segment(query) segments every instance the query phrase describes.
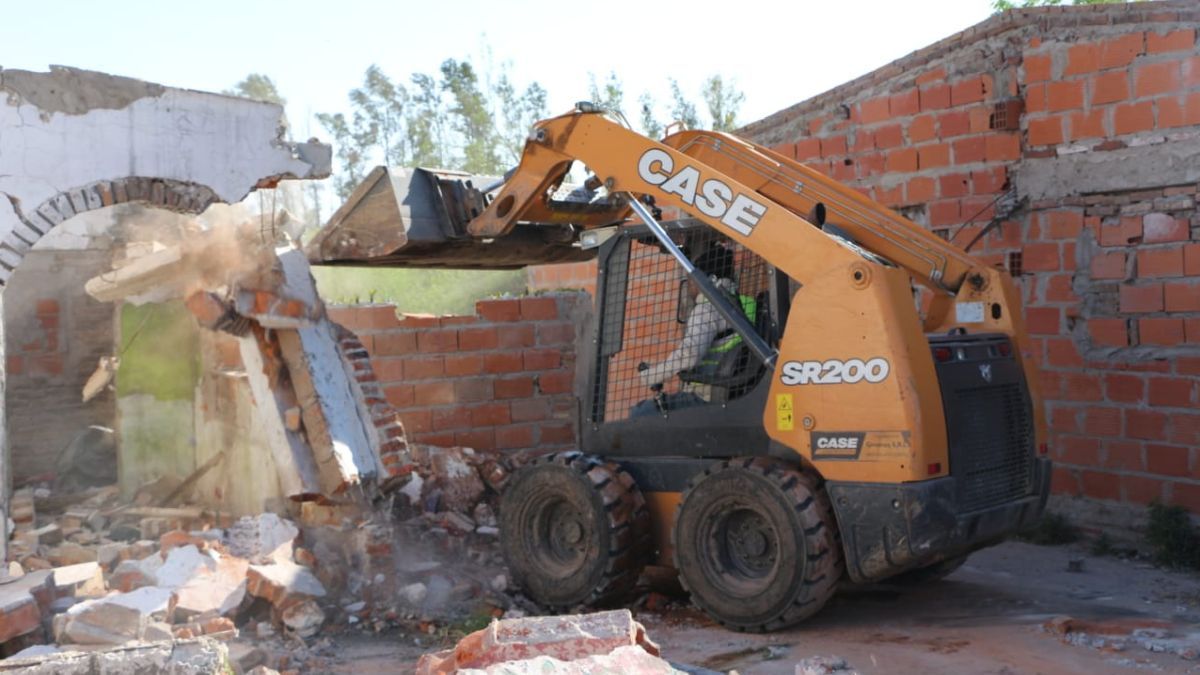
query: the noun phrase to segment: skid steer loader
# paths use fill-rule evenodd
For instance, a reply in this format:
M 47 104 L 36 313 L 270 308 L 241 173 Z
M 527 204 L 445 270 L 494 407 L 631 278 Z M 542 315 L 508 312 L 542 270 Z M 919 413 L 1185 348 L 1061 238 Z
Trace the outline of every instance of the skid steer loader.
M 551 609 L 618 602 L 648 563 L 674 567 L 694 603 L 727 627 L 774 631 L 818 612 L 841 582 L 934 578 L 950 573 L 968 554 L 1036 521 L 1044 509 L 1050 476 L 1045 425 L 1017 288 L 1011 278 L 872 200 L 784 156 L 727 134 L 685 130 L 655 142 L 586 103 L 573 112 L 535 124 L 518 167 L 503 179 L 479 178 L 446 171 L 376 169 L 308 247 L 314 264 L 504 268 L 597 258 L 598 274 L 594 332 L 580 341 L 590 377 L 580 396 L 578 451 L 542 457 L 512 476 L 501 501 L 502 546 L 514 579 L 529 597 Z M 663 208 L 684 216 L 663 220 Z

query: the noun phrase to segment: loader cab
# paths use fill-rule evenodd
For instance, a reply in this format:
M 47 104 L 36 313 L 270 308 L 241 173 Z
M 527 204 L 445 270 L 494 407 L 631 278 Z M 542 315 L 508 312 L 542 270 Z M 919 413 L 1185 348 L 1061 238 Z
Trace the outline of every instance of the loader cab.
M 581 438 L 584 451 L 615 457 L 662 457 L 672 448 L 686 449 L 689 457 L 721 457 L 765 453 L 769 442 L 761 420 L 770 382 L 763 365 L 737 335 L 727 328 L 715 331 L 700 360 L 665 370 L 672 355 L 687 338 L 688 322 L 701 320 L 695 304 L 707 302 L 690 292 L 680 267 L 644 227 L 624 229 L 606 242 L 599 252 L 596 321 L 589 363 L 589 385 L 584 406 Z M 752 252 L 697 221 L 683 220 L 663 223 L 694 263 L 702 251 L 726 250 L 732 262 L 728 271 L 715 276 L 730 300 L 742 309 L 760 337 L 775 347 L 785 321 L 790 297 L 788 279 Z M 640 370 L 639 363 L 660 371 L 660 378 Z

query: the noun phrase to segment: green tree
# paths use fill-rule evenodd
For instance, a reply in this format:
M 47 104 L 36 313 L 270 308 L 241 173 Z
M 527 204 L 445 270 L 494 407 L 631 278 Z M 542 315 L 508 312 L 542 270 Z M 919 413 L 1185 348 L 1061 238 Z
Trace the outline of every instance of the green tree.
M 639 96 L 640 114 L 640 121 L 642 129 L 642 133 L 648 137 L 656 140 L 662 137 L 663 133 L 663 126 L 657 119 L 654 112 L 655 103 L 653 98 L 649 92 L 644 92 Z
M 498 117 L 502 127 L 500 134 L 500 142 L 504 155 L 504 159 L 510 168 L 519 162 L 528 135 L 534 123 L 548 116 L 547 105 L 547 93 L 536 81 L 528 86 L 523 93 L 518 94 L 506 69 L 500 75 L 494 88 L 494 92 L 500 111 Z
M 720 75 L 713 75 L 704 82 L 702 97 L 708 110 L 712 123 L 711 128 L 716 131 L 730 132 L 736 128 L 736 118 L 738 110 L 744 99 L 744 94 L 736 90 L 731 83 L 726 83 Z
M 411 153 L 412 166 L 431 167 L 448 167 L 445 151 L 445 108 L 443 104 L 438 81 L 435 77 L 420 73 L 414 73 L 411 78 L 413 92 L 406 121 L 408 142 Z
M 451 104 L 449 110 L 450 126 L 459 136 L 462 156 L 461 169 L 474 174 L 496 175 L 501 165 L 497 155 L 498 140 L 494 121 L 484 92 L 481 88 L 475 70 L 469 62 L 449 59 L 441 65 L 442 89 L 450 95 Z
M 608 77 L 601 88 L 594 74 L 589 73 L 589 90 L 590 100 L 602 108 L 607 110 L 622 111 L 624 94 L 622 85 L 615 72 L 610 71 Z
M 286 99 L 280 94 L 276 85 L 269 76 L 258 73 L 251 73 L 232 87 L 222 92 L 228 95 L 239 96 L 265 102 L 275 103 L 282 106 L 286 106 Z
M 280 94 L 276 85 L 269 76 L 258 73 L 251 73 L 232 87 L 222 92 L 227 95 L 238 96 L 264 102 L 273 103 L 286 108 L 286 99 Z M 290 129 L 289 121 L 285 113 L 282 119 L 283 126 Z
M 671 115 L 674 121 L 681 122 L 687 130 L 701 128 L 695 104 L 689 100 L 682 92 L 677 80 L 672 77 L 669 81 L 672 99 Z
M 377 129 L 368 123 L 361 113 L 355 112 L 349 122 L 343 113 L 318 113 L 316 117 L 319 123 L 331 134 L 336 156 L 341 170 L 334 175 L 334 190 L 342 200 L 347 199 L 365 175 L 368 167 L 370 148 L 376 144 Z
M 1135 2 L 1140 0 L 1070 0 L 1069 4 L 1062 0 L 993 0 L 992 4 L 994 11 L 999 12 L 1016 8 L 1026 8 L 1048 6 L 1057 6 L 1065 4 L 1078 5 L 1115 4 L 1133 1 Z
M 349 95 L 352 103 L 374 131 L 374 139 L 385 163 L 393 165 L 404 165 L 409 160 L 404 130 L 405 112 L 408 96 L 404 87 L 395 83 L 376 65 L 372 64 L 365 72 L 363 85 L 351 91 Z

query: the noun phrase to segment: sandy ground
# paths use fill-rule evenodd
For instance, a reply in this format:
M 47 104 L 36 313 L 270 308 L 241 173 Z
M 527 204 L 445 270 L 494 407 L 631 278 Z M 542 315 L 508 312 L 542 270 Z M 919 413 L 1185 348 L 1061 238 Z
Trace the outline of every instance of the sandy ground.
M 1200 661 L 1184 659 L 1176 653 L 1148 651 L 1147 644 L 1128 640 L 1129 631 L 1141 628 L 1169 634 L 1168 648 L 1191 644 L 1200 649 L 1200 576 L 1163 571 L 1141 562 L 1091 556 L 1079 547 L 1043 547 L 1011 542 L 973 555 L 966 565 L 944 581 L 917 588 L 846 588 L 817 616 L 794 629 L 765 636 L 727 632 L 690 609 L 636 612 L 652 638 L 661 645 L 664 659 L 723 672 L 735 669 L 740 675 L 794 673 L 796 661 L 813 656 L 838 656 L 859 673 L 922 674 L 1092 674 L 1137 672 L 1200 673 Z M 358 674 L 408 671 L 422 650 L 409 636 L 344 636 L 339 640 L 337 672 Z M 1092 623 L 1083 637 L 1056 635 L 1042 627 L 1048 620 L 1063 616 Z M 1082 572 L 1067 571 L 1069 558 L 1084 558 Z M 1107 629 L 1117 635 L 1103 637 Z

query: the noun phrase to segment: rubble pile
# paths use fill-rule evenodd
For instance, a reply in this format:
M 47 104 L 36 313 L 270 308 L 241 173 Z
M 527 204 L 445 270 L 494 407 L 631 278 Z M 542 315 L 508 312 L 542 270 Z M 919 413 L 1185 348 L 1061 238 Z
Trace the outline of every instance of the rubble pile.
M 20 491 L 22 521 L 15 531 L 5 583 L 0 583 L 0 655 L 4 668 L 33 657 L 56 665 L 45 672 L 72 672 L 66 662 L 79 661 L 83 673 L 100 661 L 79 655 L 119 650 L 125 659 L 171 660 L 181 645 L 233 640 L 243 633 L 261 642 L 252 654 L 238 653 L 252 661 L 238 673 L 259 665 L 285 667 L 320 658 L 321 645 L 306 645 L 326 625 L 329 608 L 338 606 L 314 571 L 315 559 L 296 543 L 302 532 L 294 523 L 271 513 L 230 522 L 228 517 L 191 507 L 171 508 L 116 504 L 116 488 L 91 489 L 74 496 L 51 496 L 46 489 Z M 61 513 L 36 513 L 34 506 L 38 491 L 47 503 L 68 502 Z M 134 645 L 173 643 L 172 647 L 129 655 Z M 196 648 L 206 654 L 216 649 L 225 665 L 229 650 L 224 646 Z M 222 668 L 195 672 L 226 672 Z
M 386 501 L 372 510 L 304 503 L 300 518 L 304 547 L 296 552 L 297 560 L 310 560 L 317 577 L 338 601 L 339 612 L 333 623 L 376 632 L 395 627 L 426 634 L 471 618 L 484 620 L 502 616 L 521 616 L 534 609 L 532 604 L 512 592 L 500 553 L 496 501 L 509 475 L 524 461 L 522 457 L 455 447 L 411 446 L 412 467 Z
M 346 628 L 379 631 L 398 627 L 417 634 L 439 634 L 466 621 L 522 616 L 533 607 L 511 592 L 499 551 L 494 502 L 522 458 L 461 448 L 415 447 L 407 480 L 397 483 L 391 497 L 369 508 L 357 503 L 299 502 L 297 523 L 272 513 L 231 521 L 229 516 L 200 508 L 150 506 L 169 485 L 144 487 L 133 504 L 120 504 L 117 487 L 92 488 L 73 495 L 52 495 L 45 489 L 18 491 L 14 513 L 20 517 L 13 536 L 13 583 L 0 585 L 0 657 L 19 655 L 23 648 L 50 643 L 65 651 L 93 650 L 131 644 L 209 638 L 228 641 L 240 636 L 279 642 L 274 653 L 257 644 L 244 665 L 282 667 L 295 660 L 295 645 L 319 640 L 319 634 Z M 40 501 L 49 508 L 40 515 L 34 505 Z

